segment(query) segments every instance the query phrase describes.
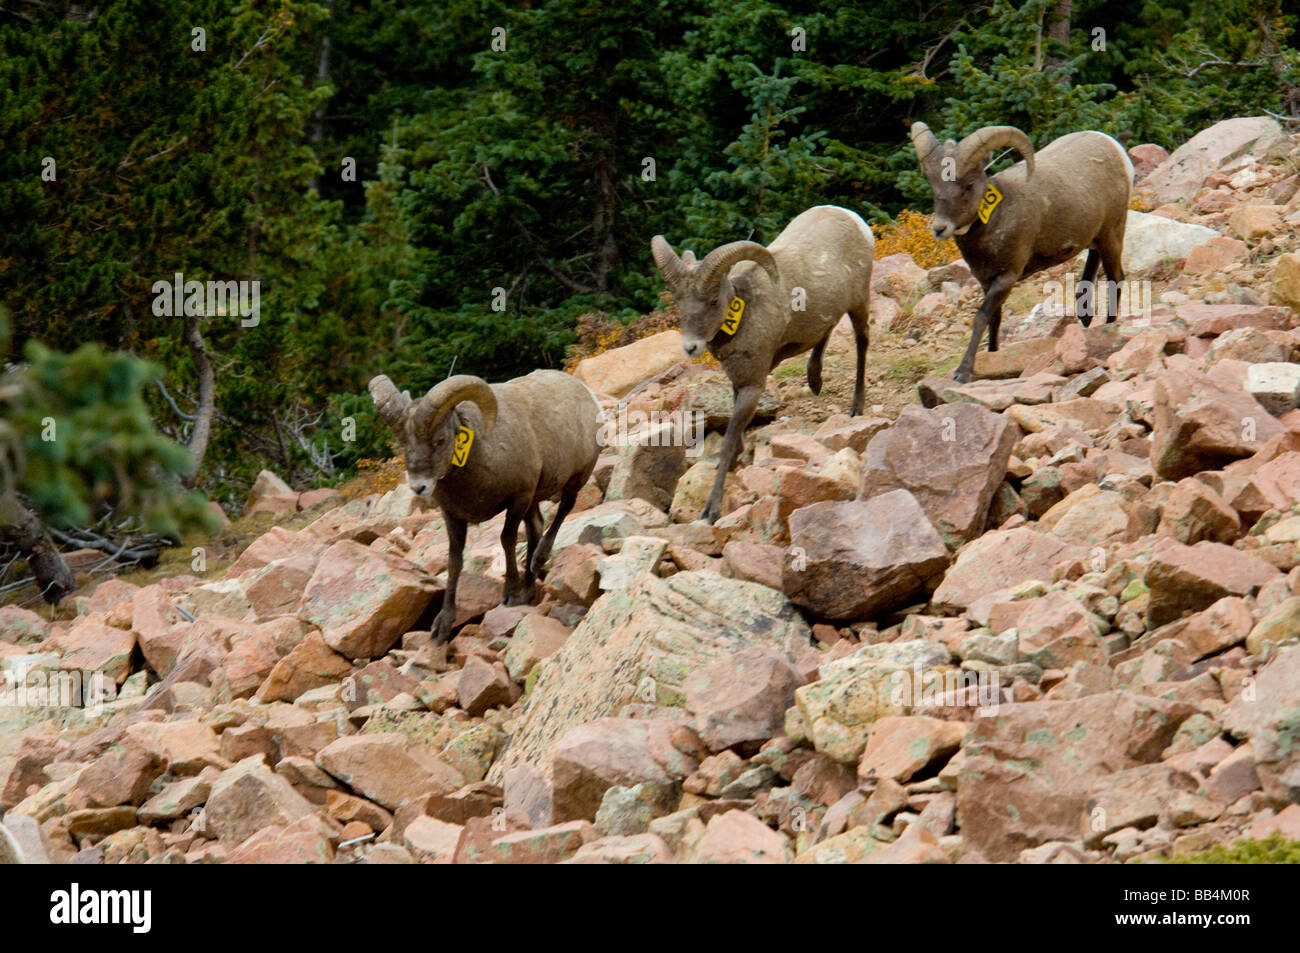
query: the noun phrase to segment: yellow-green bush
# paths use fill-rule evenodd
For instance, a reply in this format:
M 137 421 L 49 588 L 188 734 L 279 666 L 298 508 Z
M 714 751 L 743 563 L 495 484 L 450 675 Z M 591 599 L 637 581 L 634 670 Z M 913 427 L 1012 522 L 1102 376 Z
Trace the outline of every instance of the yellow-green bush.
M 912 210 L 903 210 L 892 222 L 882 226 L 873 226 L 876 242 L 874 256 L 878 259 L 901 252 L 909 254 L 918 266 L 926 269 L 944 265 L 960 257 L 960 253 L 954 241 L 950 239 L 942 241 L 936 240 L 931 225 L 932 217 Z

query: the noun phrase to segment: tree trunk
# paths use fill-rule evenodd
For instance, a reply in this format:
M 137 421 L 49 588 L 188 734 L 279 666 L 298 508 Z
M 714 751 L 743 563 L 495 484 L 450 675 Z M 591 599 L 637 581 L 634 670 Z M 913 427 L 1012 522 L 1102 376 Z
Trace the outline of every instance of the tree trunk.
M 1048 38 L 1062 48 L 1067 45 L 1071 26 L 1072 6 L 1072 0 L 1057 0 L 1056 5 L 1048 17 Z M 1056 67 L 1064 71 L 1066 61 L 1061 55 L 1047 55 L 1046 60 L 1046 65 Z M 1063 74 L 1062 82 L 1069 85 L 1069 78 Z
M 614 232 L 617 201 L 613 163 L 608 153 L 602 151 L 596 158 L 594 176 L 597 191 L 595 214 L 593 218 L 593 228 L 596 256 L 594 272 L 596 291 L 608 292 L 608 275 L 618 266 L 619 254 Z
M 25 556 L 47 603 L 56 604 L 66 595 L 77 588 L 74 576 L 51 540 L 39 518 L 13 494 L 0 495 L 0 541 L 14 546 Z
M 215 411 L 215 376 L 213 366 L 201 333 L 200 320 L 197 315 L 187 315 L 184 338 L 197 372 L 199 396 L 193 427 L 188 447 L 194 460 L 195 469 L 194 474 L 185 480 L 186 485 L 193 486 L 197 479 L 199 469 L 203 461 L 210 438 L 212 421 Z

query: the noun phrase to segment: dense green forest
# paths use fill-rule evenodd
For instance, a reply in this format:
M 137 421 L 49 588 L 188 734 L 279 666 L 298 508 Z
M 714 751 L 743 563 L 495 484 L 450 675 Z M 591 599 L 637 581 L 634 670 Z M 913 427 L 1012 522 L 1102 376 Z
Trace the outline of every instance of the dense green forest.
M 674 0 L 600 5 L 577 0 L 508 4 L 490 0 L 242 0 L 233 4 L 202 0 L 2 0 L 0 12 L 0 297 L 12 325 L 4 360 L 48 363 L 57 353 L 81 351 L 82 366 L 113 368 L 133 410 L 203 459 L 195 475 L 152 444 L 169 472 L 228 506 L 241 502 L 256 471 L 267 465 L 300 487 L 336 482 L 361 458 L 385 453 L 363 385 L 380 370 L 418 390 L 459 369 L 492 379 L 563 362 L 578 315 L 599 311 L 624 321 L 655 307 L 662 286 L 649 261 L 653 234 L 701 246 L 749 236 L 768 241 L 792 215 L 814 203 L 840 203 L 878 221 L 929 198 L 906 137 L 914 118 L 956 138 L 985 123 L 1015 123 L 1040 142 L 1081 127 L 1173 147 L 1216 119 L 1252 114 L 1300 115 L 1296 17 L 1281 0 L 877 0 L 742 0 L 716 8 Z M 260 283 L 256 321 L 159 309 L 155 284 L 183 280 Z M 18 478 L 18 489 L 55 484 L 34 502 L 44 518 L 85 520 L 92 491 L 81 457 L 69 449 L 64 469 Z M 50 387 L 92 388 L 84 374 L 59 377 Z

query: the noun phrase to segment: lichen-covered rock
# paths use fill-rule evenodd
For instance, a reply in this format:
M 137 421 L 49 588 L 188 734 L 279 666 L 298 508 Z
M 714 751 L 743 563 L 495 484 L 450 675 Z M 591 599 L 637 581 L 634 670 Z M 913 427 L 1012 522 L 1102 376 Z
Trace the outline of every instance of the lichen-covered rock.
M 791 655 L 810 642 L 811 632 L 786 596 L 759 584 L 725 578 L 707 571 L 680 572 L 666 579 L 647 575 L 628 588 L 610 591 L 599 599 L 558 651 L 538 665 L 538 678 L 518 717 L 510 742 L 487 777 L 498 784 L 509 768 L 524 761 L 547 766 L 555 742 L 572 727 L 617 713 L 627 702 L 639 701 L 680 706 L 687 676 L 714 660 L 751 645 L 767 645 Z

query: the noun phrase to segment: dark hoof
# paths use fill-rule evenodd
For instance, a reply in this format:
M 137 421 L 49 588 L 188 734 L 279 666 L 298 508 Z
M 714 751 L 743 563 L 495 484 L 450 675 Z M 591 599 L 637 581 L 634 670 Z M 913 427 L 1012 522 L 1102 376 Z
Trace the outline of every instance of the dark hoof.
M 970 382 L 971 376 L 971 372 L 959 368 L 953 375 L 953 380 L 960 384 L 964 384 Z
M 527 586 L 506 594 L 502 604 L 508 606 L 530 604 L 534 595 L 534 586 Z

